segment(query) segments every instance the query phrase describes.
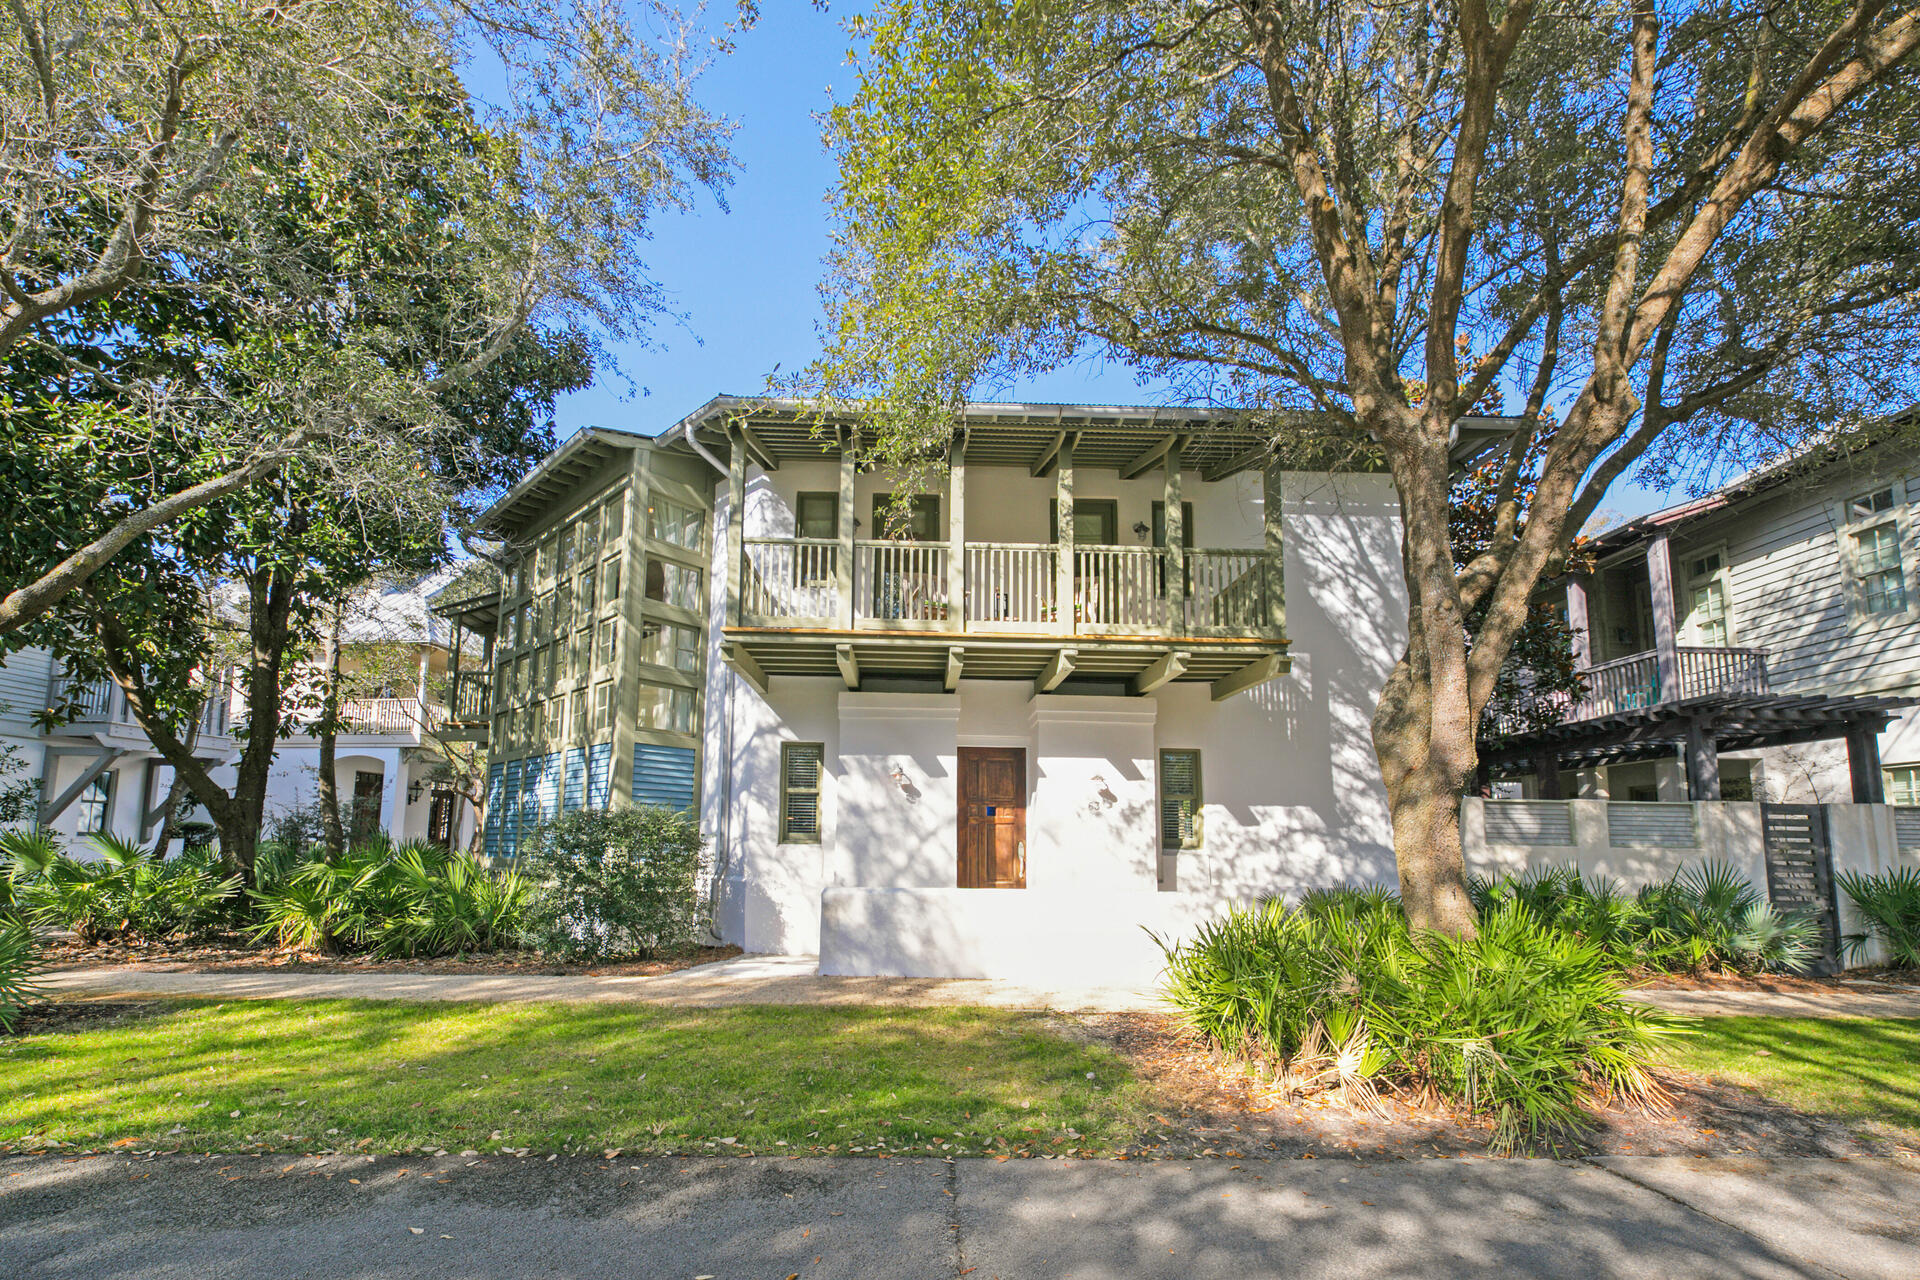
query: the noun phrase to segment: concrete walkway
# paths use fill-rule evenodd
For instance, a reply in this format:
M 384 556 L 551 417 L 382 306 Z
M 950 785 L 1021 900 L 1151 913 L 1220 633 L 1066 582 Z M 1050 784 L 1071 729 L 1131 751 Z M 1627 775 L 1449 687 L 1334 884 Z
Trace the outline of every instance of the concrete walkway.
M 0 1274 L 15 1280 L 285 1280 L 293 1277 L 626 1280 L 918 1280 L 1190 1280 L 1549 1277 L 1571 1280 L 1789 1280 L 1910 1280 L 1920 1273 L 1920 1164 L 1890 1160 L 1624 1159 L 1576 1163 L 1530 1160 L 1192 1162 L 477 1159 L 119 1156 L 78 1159 L 47 1156 L 0 1159 Z
M 392 999 L 430 1001 L 549 1001 L 653 1003 L 689 1007 L 753 1004 L 975 1006 L 1090 1012 L 1144 1011 L 1161 1008 L 1154 993 L 1114 988 L 1053 988 L 982 979 L 821 977 L 814 957 L 749 955 L 657 976 L 553 976 L 529 974 L 335 973 L 304 970 L 242 970 L 202 973 L 132 965 L 58 969 L 45 974 L 41 985 L 60 994 L 200 996 L 214 998 Z M 1886 989 L 1811 994 L 1732 991 L 1644 990 L 1630 993 L 1636 999 L 1689 1016 L 1762 1015 L 1809 1017 L 1920 1018 L 1920 989 Z
M 133 965 L 56 969 L 41 978 L 41 986 L 60 994 L 205 996 L 215 998 L 389 999 L 431 1001 L 555 1001 L 651 1003 L 689 1007 L 761 1004 L 946 1006 L 977 1006 L 1107 1012 L 1157 1008 L 1153 994 L 1113 988 L 1079 989 L 1033 987 L 997 980 L 820 976 L 815 957 L 749 955 L 656 976 L 552 976 L 528 974 L 336 973 L 295 970 L 240 970 L 205 974 Z

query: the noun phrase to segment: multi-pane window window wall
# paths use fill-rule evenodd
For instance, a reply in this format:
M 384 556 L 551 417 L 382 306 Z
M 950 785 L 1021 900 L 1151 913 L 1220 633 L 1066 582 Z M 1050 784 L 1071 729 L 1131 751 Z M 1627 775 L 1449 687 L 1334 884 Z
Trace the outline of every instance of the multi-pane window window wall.
M 691 550 L 701 549 L 706 514 L 699 509 L 670 501 L 656 496 L 649 506 L 649 536 L 664 542 Z

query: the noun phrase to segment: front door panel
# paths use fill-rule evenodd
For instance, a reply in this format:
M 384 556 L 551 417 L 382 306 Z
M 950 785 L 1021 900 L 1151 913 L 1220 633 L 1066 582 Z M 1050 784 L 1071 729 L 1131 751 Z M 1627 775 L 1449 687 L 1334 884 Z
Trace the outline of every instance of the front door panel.
M 1025 751 L 1020 748 L 959 748 L 958 888 L 1024 888 L 1025 882 Z

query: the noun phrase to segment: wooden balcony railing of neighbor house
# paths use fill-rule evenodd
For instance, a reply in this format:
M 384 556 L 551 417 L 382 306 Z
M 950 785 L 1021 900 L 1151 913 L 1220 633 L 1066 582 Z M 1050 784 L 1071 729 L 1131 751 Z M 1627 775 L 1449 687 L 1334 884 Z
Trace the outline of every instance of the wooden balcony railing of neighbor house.
M 446 709 L 417 697 L 393 697 L 385 698 L 349 699 L 342 702 L 340 710 L 341 730 L 346 733 L 383 736 L 408 735 L 432 731 L 446 716 Z
M 1753 649 L 1693 646 L 1675 647 L 1674 688 L 1670 697 L 1663 688 L 1658 651 L 1648 651 L 1594 665 L 1579 671 L 1585 690 L 1578 698 L 1559 695 L 1538 700 L 1526 713 L 1515 712 L 1497 716 L 1494 728 L 1501 734 L 1524 732 L 1549 719 L 1565 724 L 1594 720 L 1628 711 L 1719 695 L 1764 695 L 1770 691 L 1765 652 Z
M 831 539 L 745 538 L 742 547 L 740 623 L 745 626 L 1022 635 L 1133 635 L 1279 637 L 1274 604 L 1280 590 L 1278 557 L 1260 548 L 1190 549 L 1176 555 L 1161 547 L 1081 546 L 1073 549 L 1070 607 L 1061 608 L 1061 548 L 1055 545 L 967 542 L 957 572 L 949 542 L 855 541 L 847 573 L 841 572 L 841 544 Z M 1180 590 L 1170 590 L 1169 574 L 1181 573 Z
M 55 706 L 65 703 L 75 711 L 74 718 L 61 728 L 69 732 L 96 732 L 104 728 L 121 728 L 139 731 L 140 727 L 122 690 L 111 681 L 104 680 L 82 683 L 69 683 L 63 680 L 55 691 Z M 231 687 L 223 679 L 202 707 L 198 732 L 200 739 L 227 736 L 231 730 L 230 722 L 232 695 Z

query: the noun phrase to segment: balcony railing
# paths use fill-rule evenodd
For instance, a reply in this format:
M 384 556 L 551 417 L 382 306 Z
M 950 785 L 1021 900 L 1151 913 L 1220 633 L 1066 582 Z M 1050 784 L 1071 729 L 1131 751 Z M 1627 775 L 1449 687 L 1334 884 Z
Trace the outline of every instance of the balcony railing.
M 340 729 L 342 733 L 387 736 L 413 734 L 432 730 L 445 719 L 446 709 L 414 697 L 394 698 L 350 699 L 342 701 L 340 709 Z
M 1578 672 L 1586 688 L 1578 698 L 1560 694 L 1540 698 L 1525 710 L 1508 710 L 1494 717 L 1496 731 L 1502 734 L 1525 732 L 1546 723 L 1574 723 L 1677 701 L 1720 695 L 1758 695 L 1770 692 L 1765 653 L 1761 650 L 1696 646 L 1677 647 L 1677 696 L 1671 700 L 1663 696 L 1657 651 L 1649 651 L 1595 665 Z
M 456 722 L 472 724 L 487 721 L 490 711 L 492 672 L 484 670 L 464 670 L 453 673 L 449 699 L 449 719 Z
M 64 701 L 77 713 L 67 727 L 84 730 L 108 726 L 124 727 L 138 731 L 140 727 L 123 692 L 112 681 L 103 680 L 80 684 L 70 684 L 63 681 L 56 694 L 56 705 Z M 201 738 L 224 736 L 230 733 L 231 689 L 223 680 L 202 707 L 198 733 Z
M 745 538 L 740 588 L 740 622 L 752 626 L 1036 634 L 1104 634 L 1255 635 L 1272 633 L 1273 602 L 1280 589 L 1274 557 L 1259 549 L 1195 549 L 1184 551 L 1180 591 L 1169 590 L 1175 556 L 1156 547 L 1084 546 L 1074 549 L 1070 611 L 1060 609 L 1060 547 L 1051 544 L 965 543 L 957 599 L 951 547 L 941 542 L 857 541 L 843 577 L 840 544 L 829 539 Z

